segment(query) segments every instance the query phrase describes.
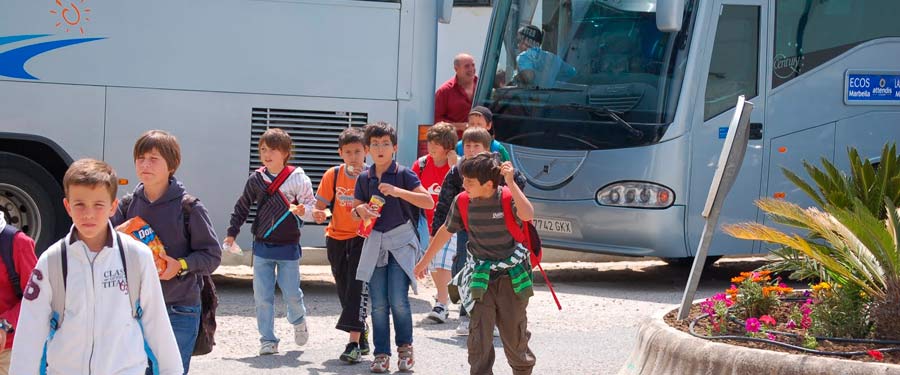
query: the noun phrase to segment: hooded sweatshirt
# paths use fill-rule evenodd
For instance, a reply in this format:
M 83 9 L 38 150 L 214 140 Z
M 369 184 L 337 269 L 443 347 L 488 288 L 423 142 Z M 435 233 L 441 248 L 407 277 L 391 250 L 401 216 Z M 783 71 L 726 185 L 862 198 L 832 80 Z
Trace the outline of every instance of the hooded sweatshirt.
M 264 167 L 250 174 L 242 194 L 235 205 L 227 232 L 228 236 L 237 237 L 241 227 L 247 220 L 252 204 L 257 203 L 257 215 L 250 229 L 256 242 L 280 245 L 298 245 L 301 234 L 298 218 L 307 221 L 313 221 L 312 212 L 315 206 L 316 200 L 310 179 L 300 167 L 295 168 L 279 188 L 279 191 L 283 197 L 269 196 L 265 189 L 275 180 Z M 304 215 L 296 218 L 287 217 L 279 222 L 280 218 L 288 211 L 288 203 L 306 206 Z M 282 198 L 287 202 L 278 202 Z M 271 230 L 269 237 L 265 235 Z
M 127 272 L 140 272 L 142 281 L 139 299 L 143 314 L 141 321 L 143 331 L 134 318 L 127 288 L 123 284 L 126 280 L 117 241 L 109 236 L 106 244 L 91 261 L 90 251 L 83 241 L 79 240 L 74 227 L 63 240 L 67 243 L 67 276 L 64 322 L 51 340 L 47 341 L 50 327 L 52 290 L 47 252 L 41 256 L 30 278 L 22 304 L 18 330 L 14 343 L 10 374 L 39 374 L 43 345 L 47 342 L 47 374 L 62 375 L 103 374 L 144 375 L 149 361 L 144 346 L 145 341 L 156 358 L 162 375 L 181 375 L 183 371 L 180 355 L 163 300 L 159 281 L 151 253 L 147 246 L 127 235 L 120 235 L 125 252 L 140 252 L 140 267 Z M 115 230 L 109 225 L 109 234 Z M 60 247 L 59 242 L 50 248 Z
M 200 305 L 201 275 L 209 275 L 219 266 L 221 259 L 221 250 L 207 211 L 201 202 L 197 201 L 190 212 L 188 228 L 190 235 L 186 234 L 181 200 L 186 193 L 183 184 L 173 177 L 169 182 L 169 187 L 162 197 L 151 203 L 146 197 L 143 184 L 138 184 L 135 188 L 131 204 L 127 207 L 120 205 L 111 220 L 114 227 L 136 216 L 140 216 L 151 226 L 163 244 L 167 255 L 175 259 L 184 258 L 188 265 L 188 273 L 161 282 L 166 305 L 187 306 Z
M 12 246 L 12 259 L 19 277 L 19 284 L 23 291 L 26 286 L 37 261 L 35 254 L 35 242 L 23 232 L 18 232 L 13 239 Z M 0 261 L 0 319 L 5 319 L 12 324 L 14 328 L 18 326 L 18 320 L 20 312 L 20 305 L 21 299 L 15 293 L 12 286 L 9 282 L 9 273 L 4 263 Z M 7 334 L 6 342 L 0 342 L 0 349 L 12 347 L 15 332 Z M 0 233 L 7 226 L 3 212 L 0 210 Z

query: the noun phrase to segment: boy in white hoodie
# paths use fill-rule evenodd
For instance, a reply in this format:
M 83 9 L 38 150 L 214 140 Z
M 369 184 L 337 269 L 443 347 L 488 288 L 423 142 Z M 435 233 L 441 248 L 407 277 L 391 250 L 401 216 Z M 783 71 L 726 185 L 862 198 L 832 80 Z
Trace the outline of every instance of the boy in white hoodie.
M 69 234 L 41 255 L 24 291 L 18 330 L 29 334 L 15 335 L 10 373 L 17 374 L 97 374 L 142 375 L 148 370 L 148 360 L 152 360 L 153 374 L 180 375 L 184 370 L 168 318 L 159 279 L 150 249 L 141 242 L 115 232 L 108 220 L 116 211 L 117 178 L 111 167 L 102 161 L 83 159 L 72 164 L 63 178 L 65 194 L 64 205 L 74 224 Z M 137 303 L 143 313 L 135 319 L 127 280 L 140 280 Z M 60 288 L 51 269 L 59 269 L 60 265 L 50 264 L 51 260 L 63 262 L 64 287 Z M 53 311 L 53 294 L 66 292 L 63 311 Z M 56 330 L 51 330 L 51 318 L 60 322 Z M 50 253 L 61 255 L 54 259 Z M 125 261 L 126 257 L 138 262 Z

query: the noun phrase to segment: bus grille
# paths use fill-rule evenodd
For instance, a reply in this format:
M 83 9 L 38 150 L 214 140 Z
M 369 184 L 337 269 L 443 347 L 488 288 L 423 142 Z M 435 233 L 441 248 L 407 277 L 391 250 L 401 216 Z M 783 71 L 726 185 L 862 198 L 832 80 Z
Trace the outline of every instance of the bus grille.
M 345 128 L 365 126 L 368 120 L 368 113 L 266 108 L 252 108 L 251 121 L 249 172 L 253 172 L 262 166 L 258 149 L 260 137 L 269 128 L 279 128 L 285 131 L 291 136 L 293 147 L 290 165 L 301 166 L 312 182 L 313 190 L 317 188 L 325 171 L 331 167 L 340 164 L 343 160 L 337 155 L 338 143 L 338 136 Z M 254 204 L 248 218 L 248 223 L 252 223 L 256 215 L 256 208 Z

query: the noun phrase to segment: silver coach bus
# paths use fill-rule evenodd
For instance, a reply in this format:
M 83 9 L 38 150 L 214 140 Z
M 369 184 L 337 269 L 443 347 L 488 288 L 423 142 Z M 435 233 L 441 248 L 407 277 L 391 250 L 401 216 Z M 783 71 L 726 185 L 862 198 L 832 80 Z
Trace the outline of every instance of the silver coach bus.
M 723 209 L 719 224 L 767 220 L 752 203 L 765 195 L 810 205 L 810 201 L 787 181 L 779 169 L 784 166 L 802 174 L 801 161 L 825 157 L 846 170 L 846 148 L 856 146 L 864 157 L 877 158 L 884 143 L 900 139 L 900 24 L 892 19 L 900 10 L 900 1 L 884 0 L 496 0 L 475 102 L 493 108 L 496 139 L 508 144 L 514 162 L 526 175 L 531 186 L 525 191 L 535 206 L 536 224 L 548 246 L 603 253 L 656 256 L 676 261 L 690 260 L 699 241 L 703 225 L 701 212 L 737 97 L 743 95 L 754 103 L 751 139 L 741 172 Z M 736 240 L 719 232 L 712 244 L 710 255 L 747 254 L 767 251 L 758 243 Z M 529 24 L 532 31 L 519 32 Z
M 295 140 L 294 161 L 309 173 L 315 187 L 326 169 L 339 163 L 336 137 L 344 128 L 382 119 L 399 126 L 400 160 L 408 163 L 415 158 L 417 125 L 432 121 L 438 17 L 449 19 L 449 1 L 387 0 L 280 0 L 185 1 L 165 0 L 150 2 L 105 0 L 28 1 L 18 0 L 0 4 L 0 208 L 10 221 L 38 240 L 38 252 L 67 231 L 69 222 L 62 205 L 61 179 L 68 165 L 75 159 L 90 157 L 107 160 L 127 182 L 119 192 L 131 191 L 137 182 L 132 161 L 132 145 L 140 134 L 152 128 L 171 131 L 180 139 L 184 160 L 176 175 L 205 203 L 217 232 L 223 236 L 230 213 L 250 171 L 260 166 L 257 139 L 268 126 L 285 128 Z M 304 227 L 304 245 L 324 244 L 321 225 Z M 250 239 L 248 225 L 239 239 L 246 249 Z

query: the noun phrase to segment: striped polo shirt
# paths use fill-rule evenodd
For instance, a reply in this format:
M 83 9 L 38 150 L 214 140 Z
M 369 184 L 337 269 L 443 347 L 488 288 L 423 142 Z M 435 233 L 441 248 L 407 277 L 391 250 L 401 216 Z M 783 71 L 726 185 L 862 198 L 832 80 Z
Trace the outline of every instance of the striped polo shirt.
M 501 199 L 501 192 L 499 188 L 492 198 L 470 199 L 468 217 L 469 222 L 468 237 L 468 250 L 476 258 L 488 260 L 499 260 L 507 258 L 515 252 L 515 241 L 507 229 Z M 446 221 L 447 230 L 452 233 L 466 230 L 457 205 L 458 195 L 454 200 Z M 512 203 L 514 216 L 516 211 L 515 201 Z M 521 222 L 517 216 L 513 217 L 520 226 Z

